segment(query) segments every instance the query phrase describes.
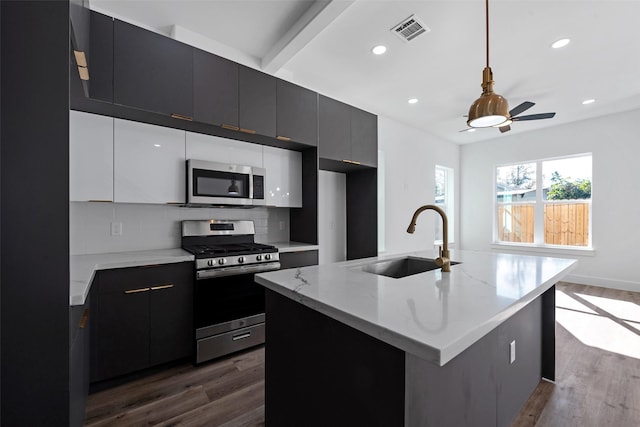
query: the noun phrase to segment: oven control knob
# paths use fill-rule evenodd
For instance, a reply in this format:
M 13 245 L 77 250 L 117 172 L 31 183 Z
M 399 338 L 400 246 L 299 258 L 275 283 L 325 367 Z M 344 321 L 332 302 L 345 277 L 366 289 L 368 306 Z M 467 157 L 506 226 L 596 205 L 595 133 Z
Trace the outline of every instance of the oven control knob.
M 265 256 L 265 260 L 267 260 L 267 261 L 271 259 L 271 255 L 270 254 L 266 254 Z
M 207 265 L 211 267 L 214 265 L 214 260 L 211 260 L 211 259 L 207 261 Z
M 243 263 L 245 262 L 245 257 L 242 256 L 238 258 L 238 263 L 242 264 Z
M 262 255 L 257 255 L 256 258 L 257 261 L 261 261 L 262 259 Z
M 224 265 L 226 263 L 226 259 L 224 258 L 222 258 L 218 260 L 218 262 L 220 265 Z

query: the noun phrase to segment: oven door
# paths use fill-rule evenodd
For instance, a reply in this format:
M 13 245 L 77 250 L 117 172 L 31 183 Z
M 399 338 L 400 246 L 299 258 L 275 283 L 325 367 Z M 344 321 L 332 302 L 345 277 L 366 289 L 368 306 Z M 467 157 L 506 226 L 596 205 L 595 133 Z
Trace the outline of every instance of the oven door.
M 231 353 L 264 343 L 265 339 L 265 311 L 264 288 L 254 282 L 254 274 L 242 274 L 238 275 L 196 280 L 194 316 L 196 331 L 196 365 Z
M 263 287 L 254 282 L 254 274 L 241 274 L 235 275 L 196 280 L 194 313 L 195 312 L 196 339 L 231 331 L 239 327 L 246 326 L 252 322 L 264 322 L 264 313 L 265 307 Z
M 187 163 L 187 203 L 192 204 L 248 205 L 252 205 L 254 195 L 253 187 L 254 181 L 251 167 L 234 165 L 190 159 Z

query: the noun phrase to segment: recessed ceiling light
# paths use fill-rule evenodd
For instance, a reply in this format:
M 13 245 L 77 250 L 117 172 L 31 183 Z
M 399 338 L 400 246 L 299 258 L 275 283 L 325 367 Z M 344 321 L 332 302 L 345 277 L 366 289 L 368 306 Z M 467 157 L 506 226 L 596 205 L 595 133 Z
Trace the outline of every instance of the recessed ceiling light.
M 161 145 L 156 143 L 157 144 L 152 144 L 155 145 L 153 146 L 157 148 L 161 147 Z
M 566 38 L 562 39 L 560 39 L 554 42 L 551 46 L 552 48 L 556 49 L 564 47 L 570 43 L 570 39 Z
M 595 102 L 595 99 L 587 99 L 582 102 L 583 105 L 586 105 L 591 104 Z
M 419 100 L 416 98 L 412 98 L 408 100 L 409 105 L 410 104 L 414 104 L 418 103 Z
M 381 55 L 385 53 L 387 49 L 386 46 L 382 45 L 378 45 L 372 48 L 372 52 L 376 55 Z

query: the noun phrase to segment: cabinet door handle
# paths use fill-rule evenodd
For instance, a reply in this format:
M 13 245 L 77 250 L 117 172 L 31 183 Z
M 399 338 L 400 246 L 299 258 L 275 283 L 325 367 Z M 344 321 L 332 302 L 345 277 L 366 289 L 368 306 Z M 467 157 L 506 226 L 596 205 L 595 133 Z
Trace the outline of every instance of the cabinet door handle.
M 83 315 L 79 324 L 79 328 L 82 329 L 84 329 L 88 320 L 89 314 L 89 309 L 85 309 Z
M 86 81 L 90 80 L 89 79 L 89 75 L 88 68 L 86 67 L 78 66 L 78 70 L 80 79 Z
M 222 128 L 231 130 L 238 131 L 241 129 L 237 126 L 226 124 L 223 123 L 221 126 Z
M 111 200 L 91 199 L 87 201 L 89 202 L 104 203 L 113 203 L 113 201 Z
M 251 336 L 251 332 L 248 332 L 232 336 L 232 340 L 234 341 L 243 339 L 247 338 Z
M 239 128 L 239 131 L 250 134 L 254 134 L 257 132 L 254 130 L 242 128 Z
M 192 121 L 193 119 L 192 117 L 173 113 L 175 114 L 171 114 L 171 117 L 174 118 L 183 120 L 188 121 Z
M 83 67 L 88 67 L 88 64 L 87 64 L 85 52 L 81 51 L 74 50 L 74 55 L 77 65 Z
M 354 164 L 356 165 L 360 165 L 361 163 L 357 161 L 347 160 L 343 159 L 342 161 L 346 163 Z
M 123 291 L 126 294 L 132 294 L 146 292 L 151 290 L 151 288 L 150 287 L 146 287 L 144 288 L 132 289 Z
M 158 290 L 167 289 L 171 288 L 175 286 L 174 284 L 165 284 L 167 285 L 162 285 L 154 286 L 150 288 L 153 291 Z
M 276 136 L 276 139 L 288 142 L 289 141 L 291 141 L 291 138 L 284 136 Z

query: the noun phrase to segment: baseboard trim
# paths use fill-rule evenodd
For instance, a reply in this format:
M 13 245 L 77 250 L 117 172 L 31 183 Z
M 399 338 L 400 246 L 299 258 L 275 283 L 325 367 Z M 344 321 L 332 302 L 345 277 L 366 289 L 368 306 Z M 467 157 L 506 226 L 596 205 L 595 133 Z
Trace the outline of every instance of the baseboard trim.
M 620 280 L 611 279 L 600 277 L 589 276 L 570 274 L 564 277 L 562 281 L 586 285 L 602 287 L 629 291 L 640 292 L 640 282 L 636 282 Z

